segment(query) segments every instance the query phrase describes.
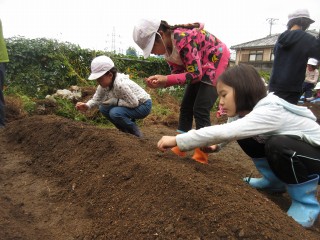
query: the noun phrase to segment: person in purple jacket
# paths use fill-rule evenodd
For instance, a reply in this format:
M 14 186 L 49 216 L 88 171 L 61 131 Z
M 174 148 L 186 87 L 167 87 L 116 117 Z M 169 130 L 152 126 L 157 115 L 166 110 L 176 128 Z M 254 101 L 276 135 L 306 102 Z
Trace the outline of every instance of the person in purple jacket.
M 169 87 L 175 85 L 186 85 L 184 96 L 181 104 L 180 111 L 179 124 L 177 132 L 182 133 L 189 131 L 192 127 L 193 119 L 195 120 L 195 127 L 198 129 L 211 125 L 210 116 L 210 111 L 217 99 L 216 82 L 218 76 L 225 71 L 228 66 L 230 55 L 229 49 L 220 39 L 203 29 L 203 24 L 198 23 L 177 25 L 171 26 L 166 21 L 151 19 L 141 19 L 135 26 L 133 32 L 133 38 L 136 43 L 143 51 L 144 58 L 147 58 L 150 54 L 163 55 L 170 67 L 171 75 L 154 75 L 146 79 L 146 83 L 148 87 L 155 88 Z M 197 148 L 192 159 L 202 163 L 207 163 L 208 155 Z M 179 156 L 186 155 L 176 147 L 171 150 Z
M 305 32 L 314 21 L 310 17 L 309 13 L 307 9 L 299 9 L 288 15 L 287 30 L 280 35 L 274 47 L 274 60 L 273 67 L 269 83 L 269 91 L 291 103 L 297 104 L 302 93 L 302 86 L 305 79 L 306 66 L 309 58 L 320 59 L 320 38 L 317 39 L 309 33 Z

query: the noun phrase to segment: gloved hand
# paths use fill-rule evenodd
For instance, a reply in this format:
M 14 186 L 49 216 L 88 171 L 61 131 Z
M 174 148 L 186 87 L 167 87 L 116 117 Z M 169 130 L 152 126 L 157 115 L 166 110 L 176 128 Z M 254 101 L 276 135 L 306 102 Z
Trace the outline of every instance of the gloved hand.
M 118 102 L 118 99 L 116 98 L 111 98 L 109 99 L 103 103 L 103 104 L 111 106 L 117 106 Z

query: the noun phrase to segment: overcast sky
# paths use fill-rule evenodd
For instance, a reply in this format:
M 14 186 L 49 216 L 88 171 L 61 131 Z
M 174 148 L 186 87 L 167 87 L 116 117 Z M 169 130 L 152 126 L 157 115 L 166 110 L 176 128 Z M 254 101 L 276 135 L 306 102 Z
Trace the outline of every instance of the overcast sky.
M 279 33 L 285 31 L 288 13 L 299 8 L 307 8 L 312 18 L 316 21 L 309 29 L 320 29 L 320 0 L 269 0 L 265 1 L 253 0 L 226 0 L 222 1 L 168 0 L 159 1 L 147 0 L 30 0 L 0 0 L 0 14 L 5 38 L 16 36 L 23 36 L 27 38 L 37 38 L 42 37 L 56 39 L 60 41 L 66 41 L 77 44 L 84 48 L 110 51 L 114 47 L 123 54 L 130 45 L 140 52 L 139 48 L 135 44 L 132 39 L 132 32 L 134 24 L 141 18 L 153 17 L 165 20 L 172 25 L 180 23 L 201 22 L 205 23 L 205 29 L 215 35 L 226 43 L 228 47 L 267 36 L 270 30 L 270 26 L 267 20 L 271 18 L 277 19 L 272 27 L 272 33 Z

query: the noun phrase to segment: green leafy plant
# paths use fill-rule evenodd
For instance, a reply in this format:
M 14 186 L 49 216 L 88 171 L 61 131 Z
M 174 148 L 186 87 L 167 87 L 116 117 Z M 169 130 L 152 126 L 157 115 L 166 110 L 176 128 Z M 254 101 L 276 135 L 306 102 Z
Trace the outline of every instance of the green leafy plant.
M 167 115 L 171 114 L 171 110 L 159 104 L 155 104 L 157 105 L 153 105 L 152 109 L 152 113 L 157 116 L 169 116 Z
M 74 103 L 70 100 L 65 98 L 56 98 L 57 108 L 55 111 L 56 115 L 71 119 L 78 121 L 86 122 L 103 127 L 113 127 L 113 124 L 108 121 L 101 113 L 97 111 L 95 114 L 85 114 L 76 110 Z
M 33 113 L 35 109 L 36 103 L 37 102 L 35 102 L 29 97 L 25 95 L 18 95 L 21 100 L 23 105 L 23 109 L 30 114 L 31 113 Z
M 260 70 L 259 73 L 260 76 L 264 79 L 266 83 L 269 83 L 270 77 L 270 73 L 269 72 Z
M 57 108 L 55 112 L 57 115 L 72 119 L 79 121 L 87 121 L 87 120 L 86 116 L 82 114 L 78 111 L 75 108 L 74 103 L 67 99 L 61 98 L 56 98 Z

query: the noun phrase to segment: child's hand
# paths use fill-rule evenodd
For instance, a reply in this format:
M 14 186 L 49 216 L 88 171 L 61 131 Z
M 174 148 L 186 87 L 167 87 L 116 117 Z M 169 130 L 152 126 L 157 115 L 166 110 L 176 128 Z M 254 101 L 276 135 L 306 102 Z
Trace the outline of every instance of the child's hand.
M 212 145 L 210 146 L 202 147 L 200 148 L 203 152 L 208 153 L 212 153 L 217 151 L 218 149 L 218 145 Z
M 85 103 L 81 102 L 77 102 L 76 105 L 76 109 L 80 111 L 85 111 L 89 108 Z
M 153 75 L 155 76 L 150 76 L 150 77 L 145 79 L 145 81 L 148 87 L 153 88 L 157 88 L 164 87 L 166 86 L 167 78 L 166 76 L 160 75 Z
M 150 76 L 149 78 L 146 78 L 144 79 L 147 86 L 151 88 L 156 88 L 157 86 L 156 80 L 152 80 Z
M 157 145 L 159 149 L 159 150 L 164 151 L 169 148 L 175 147 L 177 145 L 176 138 L 175 136 L 164 136 L 158 141 Z

